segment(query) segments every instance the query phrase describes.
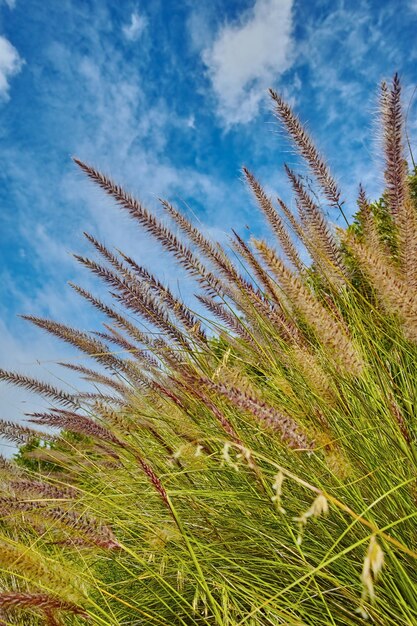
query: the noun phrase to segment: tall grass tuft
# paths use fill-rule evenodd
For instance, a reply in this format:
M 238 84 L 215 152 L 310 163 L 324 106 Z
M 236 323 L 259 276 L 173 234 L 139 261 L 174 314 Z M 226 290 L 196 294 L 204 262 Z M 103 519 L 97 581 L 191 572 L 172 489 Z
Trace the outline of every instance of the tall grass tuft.
M 187 271 L 196 288 L 196 308 L 183 301 L 139 262 L 86 234 L 96 257 L 75 257 L 109 288 L 104 300 L 79 285 L 71 285 L 79 295 L 108 318 L 103 328 L 91 333 L 29 315 L 25 319 L 78 349 L 86 361 L 60 364 L 92 384 L 89 392 L 68 392 L 18 373 L 0 371 L 0 379 L 40 394 L 50 402 L 49 410 L 28 414 L 29 426 L 0 421 L 2 436 L 23 445 L 14 461 L 1 460 L 1 565 L 0 620 L 4 624 L 121 626 L 142 624 L 196 626 L 356 625 L 368 621 L 383 626 L 417 624 L 417 486 L 416 423 L 417 389 L 416 194 L 416 172 L 408 172 L 404 154 L 400 80 L 395 75 L 391 87 L 384 83 L 381 90 L 381 114 L 386 190 L 381 201 L 371 203 L 360 186 L 355 221 L 338 230 L 326 217 L 326 203 L 333 217 L 346 214 L 339 185 L 298 118 L 277 93 L 270 91 L 276 114 L 313 175 L 318 189 L 308 189 L 299 175 L 285 166 L 297 209 L 294 214 L 280 198 L 270 198 L 248 167 L 243 169 L 250 193 L 270 226 L 270 239 L 247 242 L 237 231 L 232 237 L 233 255 L 205 235 L 166 200 L 162 200 L 166 221 L 158 218 L 118 184 L 78 158 L 75 163 L 167 251 Z

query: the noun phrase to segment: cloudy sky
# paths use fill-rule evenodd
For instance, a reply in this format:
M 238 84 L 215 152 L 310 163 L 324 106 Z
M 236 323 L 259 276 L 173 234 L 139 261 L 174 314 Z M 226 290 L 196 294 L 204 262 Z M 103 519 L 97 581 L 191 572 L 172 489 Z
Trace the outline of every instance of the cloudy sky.
M 380 164 L 377 158 L 376 93 L 378 83 L 399 70 L 404 86 L 404 100 L 407 107 L 417 81 L 417 1 L 413 0 L 151 0 L 117 2 L 113 0 L 0 0 L 0 312 L 0 366 L 50 379 L 57 375 L 53 362 L 68 355 L 67 349 L 16 318 L 18 313 L 39 314 L 93 329 L 93 313 L 77 298 L 66 284 L 69 279 L 90 287 L 92 280 L 77 267 L 70 254 L 87 250 L 82 234 L 85 229 L 109 244 L 124 249 L 185 293 L 187 287 L 157 245 L 144 235 L 77 171 L 70 158 L 74 154 L 104 170 L 154 209 L 160 196 L 168 197 L 214 237 L 226 242 L 231 226 L 243 232 L 260 232 L 264 226 L 243 184 L 239 168 L 244 164 L 254 170 L 267 187 L 287 198 L 288 190 L 282 171 L 284 160 L 293 164 L 297 160 L 272 115 L 266 88 L 275 87 L 292 103 L 327 156 L 345 191 L 346 207 L 354 211 L 354 194 L 360 180 L 374 196 L 381 190 Z M 0 386 L 0 418 L 17 418 L 26 408 L 25 394 Z M 416 107 L 411 103 L 408 119 L 409 131 L 416 136 Z

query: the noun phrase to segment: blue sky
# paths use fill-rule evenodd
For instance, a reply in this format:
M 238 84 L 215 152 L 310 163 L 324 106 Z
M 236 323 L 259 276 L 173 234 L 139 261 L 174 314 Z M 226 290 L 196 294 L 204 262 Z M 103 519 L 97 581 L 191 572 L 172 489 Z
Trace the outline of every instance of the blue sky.
M 85 252 L 84 229 L 131 254 L 185 293 L 184 276 L 173 271 L 171 261 L 74 168 L 70 158 L 74 154 L 108 173 L 153 208 L 159 196 L 165 196 L 190 214 L 211 236 L 226 242 L 230 227 L 260 233 L 264 224 L 243 184 L 239 170 L 244 163 L 254 171 L 267 187 L 287 198 L 288 188 L 281 168 L 284 161 L 296 164 L 296 158 L 273 117 L 266 89 L 272 85 L 290 101 L 309 128 L 341 182 L 350 212 L 354 211 L 354 194 L 360 180 L 372 195 L 378 194 L 382 186 L 375 121 L 377 84 L 398 70 L 404 83 L 404 100 L 407 105 L 417 81 L 417 0 L 149 0 L 116 2 L 112 0 L 0 0 L 0 307 L 0 365 L 51 379 L 56 375 L 53 362 L 67 355 L 69 350 L 17 319 L 17 313 L 34 313 L 73 323 L 87 329 L 94 328 L 94 315 L 65 284 L 70 279 L 91 287 L 94 283 L 71 258 L 71 252 Z M 16 418 L 25 410 L 25 394 L 0 386 L 0 418 Z M 408 120 L 409 132 L 416 131 L 416 109 L 412 104 Z

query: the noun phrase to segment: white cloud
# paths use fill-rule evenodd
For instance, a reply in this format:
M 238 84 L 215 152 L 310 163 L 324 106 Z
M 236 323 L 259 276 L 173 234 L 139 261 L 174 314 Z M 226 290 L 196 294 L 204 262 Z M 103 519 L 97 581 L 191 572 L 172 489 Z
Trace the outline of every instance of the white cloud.
M 9 82 L 10 78 L 19 73 L 24 63 L 16 49 L 5 37 L 0 36 L 0 98 L 7 100 L 9 99 Z
M 192 50 L 199 54 L 211 45 L 214 33 L 213 23 L 215 12 L 215 5 L 210 3 L 196 3 L 191 0 L 188 2 L 190 11 L 188 13 L 186 26 L 189 39 L 189 44 Z
M 14 9 L 16 5 L 16 0 L 0 0 L 0 3 L 5 3 L 9 8 L 10 9 Z
M 255 117 L 258 111 L 260 100 L 264 96 L 265 90 L 277 77 L 290 67 L 292 59 L 292 16 L 293 0 L 256 0 L 253 8 L 244 14 L 238 24 L 232 24 L 223 26 L 211 46 L 203 52 L 203 60 L 207 67 L 213 89 L 218 101 L 218 112 L 228 125 L 236 123 L 246 123 Z
M 193 114 L 192 114 L 187 118 L 186 122 L 186 126 L 191 129 L 195 129 L 196 127 L 195 119 L 195 115 Z
M 130 22 L 122 28 L 123 33 L 127 40 L 131 41 L 135 41 L 141 36 L 143 32 L 146 27 L 147 22 L 146 18 L 142 16 L 135 10 L 131 15 Z

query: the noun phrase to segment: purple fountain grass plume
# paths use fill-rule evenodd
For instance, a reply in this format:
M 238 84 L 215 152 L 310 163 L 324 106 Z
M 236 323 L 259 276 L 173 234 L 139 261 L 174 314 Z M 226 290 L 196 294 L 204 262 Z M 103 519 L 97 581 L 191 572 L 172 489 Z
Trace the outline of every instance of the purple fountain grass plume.
M 79 406 L 73 395 L 67 393 L 49 384 L 14 372 L 10 372 L 0 369 L 0 381 L 4 381 L 14 385 L 31 391 L 56 402 L 64 406 Z
M 354 255 L 365 273 L 370 279 L 373 286 L 388 310 L 398 316 L 402 322 L 404 334 L 412 341 L 417 341 L 417 299 L 415 293 L 401 277 L 396 267 L 389 262 L 389 257 L 383 255 L 378 248 L 372 248 L 358 241 L 347 233 L 344 238 L 345 243 Z
M 129 257 L 120 252 L 119 253 L 128 263 L 135 272 L 133 273 L 111 252 L 103 244 L 87 233 L 83 233 L 86 237 L 98 251 L 130 285 L 140 291 L 144 289 L 143 283 L 146 282 L 145 291 L 149 285 L 161 300 L 175 316 L 187 329 L 197 336 L 200 341 L 206 344 L 206 338 L 200 327 L 198 320 L 194 317 L 183 303 L 173 295 L 169 288 L 165 286 L 151 274 L 146 270 L 138 265 Z M 140 282 L 136 277 L 140 277 Z M 116 288 L 118 283 L 115 283 Z
M 164 241 L 165 246 L 173 252 L 178 258 L 189 258 L 188 265 L 188 269 L 194 275 L 198 274 L 204 277 L 211 273 L 205 267 L 198 273 L 198 259 L 165 227 L 151 214 L 135 200 L 118 187 L 113 185 L 111 181 L 93 169 L 77 161 L 76 161 L 86 172 L 86 173 L 105 189 L 111 195 L 115 195 L 119 198 L 118 200 L 123 206 L 126 200 L 126 208 L 142 222 L 146 223 L 146 227 L 158 238 Z M 237 291 L 234 286 L 232 290 L 223 283 L 223 287 L 219 287 L 220 282 L 216 284 L 211 279 L 207 281 L 199 282 L 208 288 L 209 293 L 222 296 L 226 294 L 230 296 L 235 301 L 242 305 L 242 297 Z M 236 272 L 231 264 L 227 270 L 234 273 L 229 277 L 234 280 L 239 288 L 240 292 L 249 293 L 254 291 L 252 286 L 236 273 Z M 257 296 L 257 306 L 259 310 L 261 304 Z M 217 257 L 218 262 L 222 261 Z M 185 250 L 184 254 L 180 250 Z M 186 266 L 185 261 L 182 265 Z
M 293 232 L 301 242 L 305 245 L 306 234 L 304 232 L 302 226 L 298 221 L 291 210 L 281 198 L 277 196 L 276 200 L 284 216 L 291 228 Z M 303 269 L 302 267 L 300 271 Z
M 48 503 L 41 500 L 35 501 L 27 500 L 22 500 L 15 497 L 5 496 L 0 496 L 0 517 L 3 523 L 7 521 L 10 517 L 16 513 L 24 513 L 39 510 L 45 507 Z
M 72 510 L 69 511 L 61 508 L 56 507 L 54 508 L 46 508 L 42 510 L 43 516 L 59 523 L 66 531 L 70 532 L 74 531 L 81 534 L 92 544 L 98 547 L 106 549 L 116 549 L 121 547 L 110 527 L 100 522 L 90 515 L 84 513 L 80 514 Z
M 160 338 L 156 341 L 150 338 L 147 334 L 140 331 L 137 326 L 128 320 L 115 310 L 102 302 L 87 291 L 76 285 L 70 283 L 70 285 L 75 291 L 89 302 L 96 308 L 107 315 L 118 327 L 126 332 L 129 336 L 145 346 L 145 350 L 137 354 L 136 358 L 141 361 L 146 370 L 153 372 L 160 369 L 160 363 L 155 357 L 161 358 L 166 352 L 171 351 L 167 343 Z
M 408 190 L 402 203 L 399 207 L 396 217 L 396 223 L 398 228 L 397 241 L 398 243 L 399 257 L 403 272 L 405 281 L 410 290 L 415 290 L 417 286 L 417 218 L 416 211 Z
M 161 204 L 170 216 L 188 237 L 198 248 L 200 252 L 210 260 L 230 283 L 233 284 L 237 274 L 236 269 L 231 261 L 223 249 L 219 244 L 215 245 L 207 238 L 202 234 L 200 230 L 191 224 L 184 215 L 179 212 L 167 201 L 160 199 Z
M 4 518 L 11 512 L 18 511 L 28 514 L 32 513 L 35 519 L 40 517 L 44 521 L 50 520 L 59 524 L 62 529 L 68 532 L 74 531 L 82 534 L 89 543 L 99 547 L 109 550 L 120 547 L 111 528 L 86 513 L 81 514 L 73 510 L 67 510 L 57 506 L 51 507 L 51 501 L 56 499 L 55 493 L 51 496 L 46 493 L 46 498 L 28 499 L 23 500 L 9 497 L 0 497 L 0 516 Z M 45 493 L 44 489 L 42 495 Z
M 128 387 L 119 380 L 115 378 L 110 378 L 99 372 L 81 365 L 70 363 L 60 362 L 57 364 L 70 370 L 83 374 L 82 378 L 87 381 L 104 385 L 113 389 L 124 396 L 128 391 Z
M 200 321 L 192 314 L 190 310 L 179 298 L 175 297 L 169 288 L 161 283 L 158 279 L 147 270 L 138 264 L 132 259 L 120 252 L 124 259 L 132 268 L 164 302 L 180 323 L 194 336 L 204 345 L 207 343 L 207 337 L 204 331 L 201 327 Z
M 381 121 L 381 125 L 384 129 L 388 121 L 389 117 L 390 95 L 390 91 L 387 82 L 383 79 L 380 85 L 379 104 L 379 110 Z
M 284 312 L 286 296 L 279 284 L 276 283 L 266 271 L 249 247 L 233 228 L 232 231 L 235 238 L 233 245 L 235 249 L 250 266 L 260 283 L 260 287 L 262 288 L 269 294 L 265 297 L 259 288 L 255 292 L 257 300 L 262 299 L 263 303 L 268 303 L 273 312 L 279 315 L 280 325 L 285 316 Z M 247 291 L 246 284 L 241 286 Z M 290 319 L 287 324 L 291 324 Z
M 357 204 L 359 208 L 358 216 L 363 226 L 364 233 L 367 241 L 372 242 L 372 245 L 380 245 L 380 242 L 376 228 L 372 209 L 363 186 L 359 184 Z
M 131 337 L 140 343 L 142 343 L 151 351 L 155 350 L 154 344 L 147 334 L 140 331 L 137 326 L 125 318 L 118 312 L 101 301 L 86 290 L 70 282 L 69 285 L 82 297 L 92 304 L 93 306 L 113 320 L 117 326 L 123 330 Z M 148 353 L 141 354 L 152 367 L 159 367 L 158 361 Z
M 80 493 L 78 489 L 71 487 L 67 484 L 61 485 L 57 485 L 42 481 L 36 480 L 22 479 L 10 481 L 9 485 L 16 493 L 34 493 L 42 495 L 45 499 L 54 500 L 66 500 L 71 501 L 77 499 Z
M 3 609 L 36 609 L 44 611 L 49 610 L 67 612 L 84 617 L 88 617 L 84 609 L 74 604 L 45 593 L 34 593 L 15 591 L 0 592 L 0 607 Z
M 215 417 L 222 428 L 231 439 L 233 442 L 243 445 L 241 440 L 231 422 L 209 397 L 202 386 L 203 379 L 196 377 L 194 373 L 184 373 L 184 378 L 182 381 L 172 378 L 173 382 L 187 393 L 189 397 L 198 399 L 201 403 L 205 405 L 208 409 Z
M 120 285 L 119 293 L 114 295 L 117 300 L 129 309 L 145 318 L 149 322 L 161 330 L 163 335 L 175 343 L 180 349 L 186 353 L 191 353 L 192 350 L 189 338 L 174 322 L 171 318 L 167 309 L 163 302 L 154 296 L 149 286 L 143 285 L 140 290 Z
M 361 358 L 351 339 L 340 325 L 315 297 L 310 290 L 300 279 L 292 273 L 263 241 L 254 241 L 256 246 L 265 262 L 275 274 L 278 280 L 294 305 L 303 315 L 308 324 L 314 329 L 320 341 L 330 349 L 342 368 L 344 372 L 357 375 L 362 371 L 363 363 Z
M 50 441 L 54 439 L 53 435 L 35 430 L 12 421 L 0 420 L 0 436 L 12 442 L 22 445 L 37 439 L 46 441 Z
M 308 253 L 311 259 L 313 258 L 314 252 L 314 248 L 312 249 L 312 244 L 311 239 L 308 234 L 308 230 L 302 222 L 297 219 L 291 210 L 283 200 L 279 197 L 276 198 L 279 207 L 281 210 L 289 227 Z M 298 272 L 303 273 L 304 268 L 302 267 Z M 299 210 L 299 207 L 296 202 L 297 209 Z
M 377 227 L 373 211 L 362 185 L 360 183 L 357 202 L 359 209 L 359 217 L 362 223 L 365 239 L 369 247 L 377 251 L 378 254 L 381 258 L 386 257 L 388 264 L 391 264 L 392 253 L 386 242 L 382 240 Z
M 222 295 L 229 290 L 227 285 L 206 268 L 187 246 L 180 241 L 175 235 L 139 202 L 119 186 L 114 183 L 107 177 L 78 159 L 74 158 L 74 162 L 97 184 L 107 193 L 151 234 L 169 251 L 177 258 L 181 265 L 207 289 L 212 293 Z
M 123 373 L 127 379 L 131 378 L 135 382 L 143 383 L 143 378 L 137 370 L 133 368 L 131 363 L 127 360 L 116 357 L 108 348 L 105 344 L 92 337 L 86 333 L 65 325 L 45 319 L 32 316 L 22 316 L 22 317 L 51 334 L 56 336 L 79 349 L 105 367 L 120 375 Z M 74 394 L 74 398 L 81 398 L 83 394 Z
M 278 93 L 270 88 L 269 92 L 275 104 L 275 111 L 278 118 L 283 124 L 301 155 L 306 161 L 321 186 L 324 194 L 332 206 L 338 208 L 347 225 L 349 224 L 342 208 L 341 193 L 335 180 L 330 172 L 329 168 L 315 146 L 303 125 L 287 103 L 282 98 Z
M 29 321 L 40 328 L 51 334 L 76 347 L 76 348 L 90 356 L 106 367 L 116 371 L 124 371 L 125 367 L 123 360 L 116 357 L 111 353 L 106 345 L 93 338 L 88 334 L 66 325 L 50 320 L 29 315 L 24 315 L 22 318 Z
M 280 292 L 279 286 L 274 283 L 254 255 L 252 251 L 234 229 L 232 229 L 234 240 L 232 241 L 232 245 L 237 253 L 247 262 L 252 269 L 256 278 L 259 282 L 261 288 L 265 290 L 272 299 L 279 309 L 281 309 L 282 296 L 282 292 Z
M 366 218 L 371 212 L 371 207 L 364 188 L 360 182 L 359 186 L 358 197 L 357 203 L 359 207 L 360 213 L 360 217 Z
M 247 323 L 251 325 L 251 330 L 253 334 L 257 333 L 255 322 L 258 315 L 264 324 L 272 324 L 277 331 L 282 333 L 282 325 L 283 319 L 281 309 L 276 301 L 275 305 L 261 292 L 259 288 L 255 288 L 253 284 L 238 274 L 235 281 L 238 288 L 233 295 L 232 302 L 243 314 Z
M 133 258 L 118 250 L 118 252 L 134 272 L 136 274 L 142 279 L 149 283 L 157 292 L 164 289 L 169 289 L 164 285 L 148 270 L 144 267 L 139 265 Z
M 323 251 L 322 247 L 317 240 L 317 234 L 312 227 L 309 217 L 298 197 L 295 198 L 295 203 L 300 224 L 304 234 L 304 239 L 306 243 L 306 248 L 309 253 L 311 258 L 318 263 L 320 258 L 320 251 L 323 256 Z
M 103 326 L 110 331 L 107 333 L 97 331 L 93 333 L 97 336 L 108 342 L 120 347 L 126 352 L 134 358 L 130 359 L 124 358 L 124 371 L 128 377 L 127 384 L 124 388 L 124 396 L 135 391 L 134 386 L 137 384 L 142 387 L 147 387 L 152 379 L 153 369 L 150 367 L 147 359 L 143 357 L 143 350 L 130 342 L 120 333 L 109 325 L 104 323 Z
M 286 341 L 300 340 L 300 334 L 297 327 L 293 322 L 290 316 L 286 315 L 285 304 L 286 297 L 280 286 L 271 278 L 256 258 L 253 253 L 244 241 L 240 238 L 238 234 L 233 230 L 236 240 L 234 243 L 236 250 L 247 262 L 253 269 L 256 275 L 269 293 L 273 302 L 272 307 L 273 309 L 268 316 L 270 320 L 279 331 L 280 336 Z
M 277 294 L 280 293 L 276 300 L 272 303 L 258 291 L 252 290 L 250 300 L 253 307 L 260 316 L 263 324 L 268 323 L 278 332 L 280 339 L 286 342 L 305 342 L 294 320 L 294 312 L 292 304 L 287 295 L 280 284 L 276 283 Z M 260 266 L 262 271 L 268 276 L 267 272 Z M 246 245 L 246 247 L 253 257 L 253 254 Z M 271 250 L 271 252 L 275 257 L 275 252 Z
M 117 289 L 119 288 L 121 284 L 126 284 L 128 289 L 129 284 L 124 277 L 120 277 L 115 271 L 88 258 L 80 256 L 81 255 L 74 254 L 74 258 L 81 264 L 107 283 L 114 288 Z
M 153 388 L 159 392 L 165 397 L 173 401 L 180 409 L 185 410 L 185 405 L 181 398 L 170 389 L 166 386 L 163 385 L 156 381 L 153 381 Z
M 390 90 L 384 82 L 381 86 L 381 117 L 385 163 L 384 173 L 388 200 L 398 231 L 397 237 L 400 261 L 408 284 L 412 288 L 417 287 L 417 219 L 407 182 L 407 166 L 404 154 L 404 118 L 401 105 L 401 86 L 399 76 L 395 73 Z
M 253 334 L 265 340 L 264 328 L 269 327 L 269 334 L 273 328 L 274 334 L 277 333 L 280 340 L 285 341 L 291 336 L 291 326 L 286 326 L 286 316 L 282 314 L 281 310 L 276 308 L 266 299 L 260 294 L 252 290 L 248 291 L 250 308 L 246 307 L 245 311 L 249 310 L 248 319 L 252 319 L 251 327 Z M 254 323 L 259 321 L 259 325 Z
M 107 261 L 113 266 L 115 270 L 124 276 L 129 279 L 134 280 L 134 277 L 118 258 L 115 254 L 114 254 L 102 243 L 88 233 L 84 231 L 84 235 L 89 242 L 90 242 L 103 258 Z
M 97 331 L 93 333 L 98 337 L 103 339 L 109 343 L 113 343 L 119 347 L 123 348 L 123 352 L 132 355 L 133 359 L 123 358 L 123 378 L 126 384 L 124 385 L 122 394 L 123 398 L 135 392 L 135 386 L 146 387 L 148 386 L 152 377 L 152 371 L 149 367 L 149 363 L 146 359 L 142 359 L 142 350 L 134 346 L 121 335 L 113 335 L 113 332 L 105 333 Z M 86 377 L 85 379 L 94 382 L 94 378 L 90 378 Z M 122 390 L 115 387 L 115 390 L 120 392 Z M 103 325 L 110 330 L 110 327 L 105 324 Z M 77 397 L 81 397 L 82 394 L 77 394 Z
M 214 315 L 218 318 L 235 334 L 242 339 L 248 344 L 257 349 L 256 343 L 250 333 L 247 329 L 244 320 L 241 320 L 237 314 L 232 312 L 224 303 L 215 301 L 214 299 L 208 296 L 200 295 L 196 295 L 197 299 Z
M 404 153 L 404 118 L 401 105 L 401 86 L 399 77 L 396 73 L 390 90 L 384 82 L 381 86 L 381 116 L 385 162 L 384 172 L 388 201 L 397 229 L 397 238 L 399 258 L 406 280 L 410 288 L 414 289 L 417 285 L 417 218 L 407 179 L 407 165 Z
M 92 413 L 101 421 L 107 424 L 109 428 L 116 427 L 114 428 L 119 429 L 124 433 L 128 433 L 131 431 L 136 429 L 136 425 L 133 419 L 129 415 L 131 408 L 126 406 L 127 410 L 114 409 L 111 405 L 104 403 L 103 401 L 97 400 L 92 407 Z
M 138 283 L 134 284 L 119 276 L 107 268 L 96 263 L 86 258 L 75 255 L 77 260 L 117 290 L 117 293 L 113 294 L 115 298 L 119 301 L 127 308 L 140 315 L 159 328 L 178 345 L 187 351 L 191 349 L 184 335 L 172 322 L 165 308 L 158 299 L 153 296 L 149 287 L 143 284 Z
M 314 256 L 318 256 L 320 261 L 322 256 L 327 259 L 331 267 L 338 269 L 339 283 L 343 274 L 344 268 L 339 248 L 332 234 L 329 229 L 325 218 L 321 210 L 304 188 L 298 176 L 285 164 L 285 170 L 297 197 L 297 205 L 299 209 L 300 216 L 305 219 L 307 230 L 314 236 L 313 248 Z M 309 247 L 310 252 L 312 247 Z M 315 249 L 317 245 L 318 250 Z
M 259 182 L 251 172 L 244 166 L 243 171 L 257 201 L 260 207 L 267 219 L 285 254 L 288 259 L 297 270 L 302 271 L 303 266 L 297 250 L 292 241 L 281 218 Z
M 171 506 L 169 500 L 168 495 L 161 481 L 156 474 L 150 465 L 140 456 L 136 455 L 136 459 L 146 475 L 147 475 L 152 484 L 161 497 L 163 501 L 170 511 L 172 512 Z
M 25 414 L 30 418 L 29 421 L 36 424 L 50 426 L 67 430 L 78 433 L 101 440 L 125 449 L 126 444 L 117 437 L 109 430 L 105 427 L 99 424 L 92 419 L 74 412 L 53 408 L 51 412 L 38 412 Z
M 318 269 L 320 269 L 321 275 L 331 283 L 338 286 L 344 284 L 343 275 L 341 271 L 334 263 L 323 246 L 323 243 L 317 230 L 312 223 L 304 206 L 297 196 L 295 202 L 299 219 L 299 223 L 303 233 L 302 239 L 300 238 L 310 258 Z
M 159 337 L 154 340 L 155 350 L 155 354 L 159 357 L 161 361 L 161 365 L 159 368 L 160 372 L 164 370 L 168 367 L 181 367 L 183 360 L 181 353 L 179 353 L 175 346 L 171 346 L 166 340 L 159 336 Z
M 70 287 L 75 290 L 78 294 L 111 319 L 122 329 L 126 331 L 132 338 L 141 343 L 147 344 L 149 338 L 146 334 L 141 332 L 134 324 L 125 318 L 118 312 L 106 304 L 89 292 L 78 285 L 71 282 L 69 282 Z
M 401 84 L 397 72 L 393 78 L 392 86 L 389 90 L 386 83 L 382 83 L 380 104 L 383 139 L 383 145 L 385 157 L 385 167 L 384 172 L 388 202 L 398 230 L 397 237 L 400 261 L 405 275 L 406 280 L 411 288 L 415 288 L 417 284 L 417 217 L 410 195 L 407 179 L 407 166 L 404 153 L 404 118 L 401 105 Z
M 92 401 L 99 399 L 102 401 L 106 401 L 115 405 L 125 406 L 126 402 L 124 398 L 117 397 L 112 395 L 106 394 L 98 390 L 94 392 L 92 391 L 78 392 L 75 397 L 84 403 Z M 135 384 L 139 384 L 137 383 L 140 382 L 135 380 Z
M 293 449 L 302 450 L 310 450 L 314 448 L 314 442 L 308 438 L 299 425 L 289 416 L 269 406 L 265 402 L 235 388 L 209 381 L 210 388 L 228 399 L 233 405 L 250 413 L 255 416 L 258 420 L 274 430 L 280 433 L 282 441 L 288 446 Z
M 124 352 L 126 352 L 134 357 L 142 352 L 141 348 L 131 342 L 115 329 L 108 324 L 104 323 L 103 322 L 103 326 L 110 332 L 106 333 L 98 331 L 93 331 L 93 334 L 98 337 L 109 343 L 112 343 L 122 348 Z
M 404 123 L 401 105 L 401 86 L 398 74 L 396 73 L 393 79 L 392 88 L 388 90 L 385 82 L 381 87 L 381 117 L 385 158 L 385 168 L 384 173 L 386 185 L 386 190 L 390 207 L 393 214 L 397 215 L 404 202 L 406 195 L 406 164 L 404 156 L 403 135 L 403 125 Z

